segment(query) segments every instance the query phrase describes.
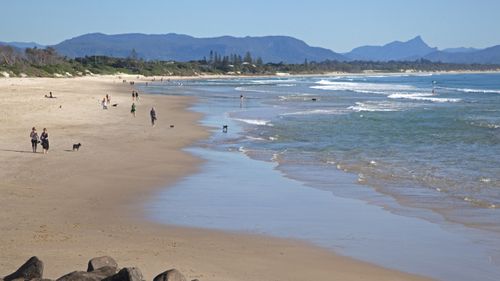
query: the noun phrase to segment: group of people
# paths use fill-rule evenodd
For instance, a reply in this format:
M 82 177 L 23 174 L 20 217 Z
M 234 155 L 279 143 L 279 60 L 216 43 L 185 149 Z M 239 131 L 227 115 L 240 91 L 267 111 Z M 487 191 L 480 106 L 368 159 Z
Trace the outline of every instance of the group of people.
M 49 148 L 49 144 L 48 133 L 46 128 L 43 128 L 43 131 L 39 137 L 37 130 L 33 126 L 30 136 L 32 147 L 33 154 L 34 153 L 38 152 L 37 151 L 38 142 L 39 144 L 40 142 L 43 149 L 43 153 L 47 155 Z
M 151 123 L 154 128 L 157 119 L 156 112 L 154 107 L 152 107 L 150 111 Z M 132 103 L 131 107 L 131 111 L 130 111 L 133 116 L 136 117 L 136 107 L 135 103 Z
M 132 100 L 134 101 L 138 101 L 139 99 L 139 95 L 137 91 L 133 90 L 132 93 Z
M 32 146 L 32 152 L 36 154 L 38 145 L 40 143 L 43 149 L 44 154 L 48 153 L 49 147 L 49 142 L 47 129 L 43 127 L 43 132 L 39 135 L 35 127 L 33 127 L 30 134 L 30 138 Z M 151 123 L 153 127 L 156 125 L 157 115 L 156 117 L 156 112 L 153 106 L 150 111 Z M 102 99 L 101 104 L 104 109 L 108 109 L 107 108 L 110 103 L 110 97 L 107 93 L 106 96 Z M 132 90 L 132 97 L 134 101 L 138 101 L 139 97 L 138 92 Z M 135 118 L 136 114 L 136 106 L 133 102 L 131 108 L 131 113 Z M 48 94 L 50 95 L 46 95 L 46 97 L 53 98 L 52 93 Z
M 155 108 L 153 106 L 150 111 L 151 122 L 153 127 L 155 126 L 155 123 L 157 119 L 156 114 Z M 133 90 L 132 91 L 132 100 L 137 102 L 138 100 L 139 102 L 139 95 L 137 91 Z M 131 110 L 130 111 L 133 116 L 136 117 L 136 105 L 134 101 L 131 106 Z
M 132 91 L 132 100 L 135 101 L 139 101 L 139 95 L 137 91 L 133 90 Z M 134 102 L 133 102 L 131 106 L 131 111 L 130 111 L 133 116 L 136 117 L 136 106 Z

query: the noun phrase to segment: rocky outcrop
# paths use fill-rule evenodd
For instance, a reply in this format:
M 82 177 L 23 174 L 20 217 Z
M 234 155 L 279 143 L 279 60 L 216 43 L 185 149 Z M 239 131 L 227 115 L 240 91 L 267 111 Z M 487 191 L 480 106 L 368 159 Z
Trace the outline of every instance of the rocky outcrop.
M 58 281 L 144 281 L 142 273 L 138 267 L 127 267 L 120 270 L 116 261 L 112 258 L 108 256 L 103 256 L 101 257 L 92 258 L 88 263 L 87 271 L 73 271 L 55 280 Z M 6 276 L 2 280 L 0 277 L 0 281 L 54 281 L 52 280 L 43 278 L 43 262 L 36 257 L 32 257 L 15 272 Z M 170 269 L 156 276 L 152 281 L 188 281 L 182 273 L 175 269 Z M 196 278 L 191 281 L 198 281 Z
M 42 279 L 43 275 L 43 262 L 40 260 L 35 256 L 33 256 L 27 261 L 18 269 L 15 272 L 4 277 L 4 281 L 11 281 L 16 279 L 29 280 L 38 279 Z
M 116 261 L 112 258 L 108 256 L 101 256 L 103 257 L 98 257 L 91 259 L 88 263 L 87 273 L 106 266 L 109 267 L 114 267 L 112 268 L 118 269 L 118 265 Z M 114 272 L 116 273 L 117 270 Z
M 118 268 L 109 266 L 104 266 L 90 272 L 82 271 L 75 271 L 65 275 L 57 279 L 56 281 L 100 281 L 116 274 Z
M 175 269 L 171 269 L 160 274 L 153 279 L 153 281 L 187 281 L 185 277 L 177 270 Z
M 141 272 L 138 268 L 134 267 L 127 267 L 129 268 L 124 268 L 119 271 L 118 273 L 103 280 L 104 281 L 142 281 L 143 277 Z

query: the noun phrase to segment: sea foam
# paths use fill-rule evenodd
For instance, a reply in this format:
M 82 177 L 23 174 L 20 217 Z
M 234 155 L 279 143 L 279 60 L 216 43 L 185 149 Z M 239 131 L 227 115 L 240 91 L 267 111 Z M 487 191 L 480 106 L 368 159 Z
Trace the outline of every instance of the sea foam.
M 434 95 L 430 93 L 396 93 L 388 95 L 388 98 L 395 99 L 408 99 L 413 100 L 420 101 L 441 102 L 439 103 L 447 102 L 452 102 L 452 103 L 461 101 L 461 99 L 455 98 L 445 98 L 433 97 Z
M 341 82 L 335 81 L 321 80 L 316 82 L 317 86 L 312 86 L 309 88 L 316 89 L 334 91 L 350 91 L 362 93 L 384 94 L 387 92 L 397 91 L 414 90 L 415 87 L 408 85 L 393 84 L 377 83 L 370 83 L 348 82 Z
M 356 105 L 348 107 L 348 109 L 358 112 L 366 111 L 369 112 L 391 112 L 404 110 L 405 108 L 402 104 L 398 103 L 383 102 L 379 103 L 369 102 L 355 102 Z
M 239 121 L 245 123 L 253 125 L 264 126 L 274 126 L 270 123 L 271 122 L 267 120 L 251 119 L 247 119 L 233 118 L 233 120 Z
M 496 89 L 481 89 L 463 88 L 444 87 L 438 87 L 438 89 L 442 89 L 460 92 L 467 93 L 494 94 L 500 94 L 500 90 Z
M 338 109 L 314 109 L 312 110 L 301 111 L 295 112 L 285 113 L 281 114 L 281 116 L 285 116 L 302 115 L 317 115 L 322 114 L 324 115 L 341 114 L 347 113 L 349 111 Z

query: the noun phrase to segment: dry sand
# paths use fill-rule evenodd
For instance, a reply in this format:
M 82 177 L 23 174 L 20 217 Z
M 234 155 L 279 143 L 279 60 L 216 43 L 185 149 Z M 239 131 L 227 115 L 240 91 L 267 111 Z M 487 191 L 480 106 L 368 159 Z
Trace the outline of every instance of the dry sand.
M 45 262 L 45 277 L 55 279 L 72 270 L 85 270 L 88 259 L 96 256 L 109 255 L 115 258 L 120 266 L 138 266 L 149 281 L 159 272 L 176 267 L 190 279 L 211 280 L 410 280 L 427 280 L 421 278 L 350 259 L 302 242 L 265 237 L 159 225 L 146 221 L 141 207 L 149 200 L 154 191 L 177 181 L 184 175 L 195 172 L 200 161 L 180 149 L 208 135 L 207 130 L 196 124 L 201 116 L 185 109 L 194 101 L 187 98 L 145 95 L 141 93 L 135 119 L 130 113 L 132 88 L 116 76 L 61 79 L 28 78 L 0 79 L 0 227 L 0 276 L 9 274 L 30 257 L 36 255 Z M 48 128 L 50 143 L 49 155 L 31 153 L 29 131 L 34 125 L 40 133 L 43 126 Z M 111 95 L 111 102 L 119 105 L 104 111 L 98 102 L 107 94 Z M 149 110 L 153 104 L 156 108 L 159 124 L 154 128 L 150 125 Z M 83 143 L 79 152 L 72 152 L 72 143 Z M 50 90 L 57 98 L 43 98 Z

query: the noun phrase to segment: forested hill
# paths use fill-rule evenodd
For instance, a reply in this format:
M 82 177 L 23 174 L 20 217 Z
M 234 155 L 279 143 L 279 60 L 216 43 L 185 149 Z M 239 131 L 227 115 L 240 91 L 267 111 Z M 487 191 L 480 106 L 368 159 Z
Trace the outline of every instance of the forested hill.
M 310 46 L 300 40 L 288 36 L 238 37 L 227 36 L 210 38 L 196 38 L 191 36 L 178 34 L 152 35 L 134 33 L 130 34 L 107 35 L 100 33 L 92 33 L 70 39 L 53 46 L 60 54 L 73 58 L 77 57 L 94 56 L 93 55 L 125 58 L 133 55 L 146 60 L 156 60 L 185 62 L 195 60 L 201 60 L 211 52 L 219 54 L 221 57 L 233 55 L 244 56 L 247 52 L 251 52 L 253 57 L 260 58 L 265 62 L 277 63 L 281 62 L 288 63 L 301 63 L 305 61 L 346 60 L 343 56 L 328 49 Z

